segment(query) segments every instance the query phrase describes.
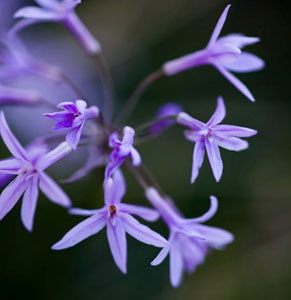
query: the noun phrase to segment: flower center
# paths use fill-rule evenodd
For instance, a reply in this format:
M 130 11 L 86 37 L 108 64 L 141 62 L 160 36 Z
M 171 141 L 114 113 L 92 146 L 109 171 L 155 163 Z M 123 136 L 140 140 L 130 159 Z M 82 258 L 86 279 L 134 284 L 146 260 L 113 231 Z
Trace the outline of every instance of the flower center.
M 110 205 L 109 210 L 111 215 L 116 213 L 116 207 L 114 205 Z
M 74 118 L 74 119 L 82 115 L 81 114 L 80 112 L 76 112 L 76 114 L 75 112 L 73 116 Z

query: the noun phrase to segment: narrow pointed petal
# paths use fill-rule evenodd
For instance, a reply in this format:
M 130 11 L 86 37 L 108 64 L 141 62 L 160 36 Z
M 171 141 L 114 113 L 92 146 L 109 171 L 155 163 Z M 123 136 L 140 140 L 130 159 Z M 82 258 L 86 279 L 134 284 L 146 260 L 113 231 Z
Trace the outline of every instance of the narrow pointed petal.
M 9 37 L 15 37 L 18 32 L 23 30 L 25 28 L 38 23 L 42 22 L 41 20 L 33 19 L 23 19 L 19 21 L 9 30 Z
M 247 87 L 237 78 L 223 67 L 217 64 L 213 65 L 217 68 L 220 73 L 236 87 L 241 93 L 247 97 L 250 101 L 255 102 L 255 100 L 253 96 Z
M 83 221 L 74 227 L 67 233 L 64 236 L 61 240 L 52 246 L 53 251 L 54 250 L 60 250 L 68 248 L 73 246 L 93 235 L 96 234 L 105 227 L 106 223 L 106 216 L 103 215 L 105 214 L 96 214 L 92 216 Z
M 205 124 L 191 117 L 191 116 L 184 112 L 180 112 L 177 117 L 177 123 L 181 125 L 183 125 L 193 130 L 200 130 L 204 128 L 205 126 Z
M 233 242 L 234 238 L 233 234 L 223 229 L 218 228 L 210 226 L 197 224 L 196 226 L 201 233 L 206 238 L 208 243 L 213 247 L 217 249 L 221 249 L 226 245 L 232 242 Z
M 152 222 L 156 221 L 159 217 L 159 212 L 153 209 L 141 206 L 128 204 L 121 203 L 119 206 L 119 211 L 123 212 L 124 213 L 133 214 L 138 216 L 142 218 L 147 221 Z
M 120 220 L 121 219 L 117 218 L 115 226 L 114 227 L 110 221 L 107 222 L 107 236 L 111 252 L 115 262 L 118 267 L 123 273 L 127 273 L 126 263 L 127 265 L 127 248 L 126 235 L 125 230 L 123 224 Z
M 84 123 L 81 123 L 80 125 L 74 128 L 68 133 L 66 137 L 66 141 L 71 145 L 73 149 L 76 149 L 80 139 L 82 130 Z
M 130 156 L 132 159 L 132 164 L 135 166 L 139 166 L 141 163 L 141 157 L 138 151 L 133 147 L 131 147 Z
M 33 228 L 34 215 L 35 215 L 36 208 L 38 197 L 39 192 L 38 191 L 38 179 L 39 181 L 37 174 L 29 179 L 28 187 L 24 193 L 21 210 L 21 217 L 23 224 L 27 230 L 31 232 Z
M 28 156 L 26 151 L 19 142 L 13 134 L 10 129 L 6 121 L 6 119 L 3 111 L 1 111 L 0 116 L 0 133 L 4 142 L 9 150 L 15 157 L 25 161 L 27 162 L 29 161 Z
M 0 160 L 0 172 L 2 172 L 8 174 L 18 174 L 19 170 L 20 169 L 22 168 L 24 164 L 23 161 L 22 161 L 18 159 L 6 159 L 4 160 Z
M 87 106 L 87 103 L 85 101 L 81 100 L 77 100 L 76 102 L 76 106 L 79 112 L 83 114 L 84 113 Z
M 223 165 L 219 150 L 218 145 L 215 144 L 215 142 L 210 143 L 208 140 L 205 140 L 205 143 L 208 157 L 212 170 L 214 176 L 217 182 L 220 180 L 222 173 L 223 169 Z
M 128 126 L 126 126 L 123 131 L 123 143 L 126 144 L 130 144 L 130 146 L 133 142 L 134 137 L 135 133 L 134 129 Z
M 42 170 L 44 170 L 54 164 L 58 161 L 65 157 L 72 152 L 73 149 L 72 148 L 67 142 L 63 142 L 60 144 L 54 149 L 48 153 L 43 157 L 41 159 L 39 162 L 38 167 Z
M 180 250 L 180 246 L 176 240 L 175 237 L 172 242 L 170 253 L 170 281 L 173 287 L 178 287 L 180 284 L 182 279 L 183 271 L 183 260 L 182 255 Z
M 105 203 L 110 205 L 112 204 L 116 204 L 120 203 L 122 199 L 126 192 L 126 185 L 124 177 L 121 171 L 117 170 L 114 174 L 112 179 L 108 179 L 105 183 L 104 190 L 105 196 L 104 194 Z
M 0 220 L 2 220 L 11 209 L 12 209 L 19 199 L 24 192 L 27 186 L 27 183 L 24 175 L 18 175 L 2 192 L 0 196 Z
M 57 108 L 60 108 L 68 111 L 73 113 L 77 113 L 78 111 L 78 110 L 75 103 L 67 101 L 68 102 L 62 102 L 57 105 Z
M 220 43 L 227 44 L 232 44 L 241 49 L 241 48 L 245 48 L 243 47 L 254 44 L 260 41 L 260 38 L 256 37 L 249 37 L 242 34 L 232 33 L 234 34 L 229 34 L 220 38 L 219 38 L 218 42 Z
M 170 250 L 170 247 L 166 247 L 162 249 L 157 256 L 151 263 L 152 266 L 156 266 L 163 262 L 166 257 L 168 254 Z
M 238 59 L 234 62 L 230 64 L 224 65 L 224 67 L 230 71 L 234 72 L 243 73 L 257 71 L 261 70 L 265 66 L 265 62 L 260 58 L 253 54 L 246 52 L 242 52 L 238 57 Z
M 58 9 L 60 4 L 59 5 L 56 1 L 52 0 L 54 1 L 50 0 L 35 0 L 36 3 L 40 6 L 50 9 L 55 10 L 53 9 Z
M 146 244 L 152 245 L 158 247 L 163 247 L 168 246 L 168 243 L 166 239 L 161 236 L 161 235 L 155 232 L 148 227 L 142 224 L 128 214 L 122 214 L 122 216 L 121 216 L 126 232 L 136 239 Z
M 58 20 L 60 19 L 57 13 L 54 12 L 50 10 L 37 7 L 29 6 L 25 7 L 24 7 L 15 12 L 14 17 L 17 18 L 22 18 L 37 19 L 45 21 Z
M 73 215 L 88 216 L 89 216 L 102 213 L 102 212 L 105 213 L 106 209 L 107 208 L 97 209 L 93 209 L 95 210 L 89 209 L 91 210 L 85 209 L 77 208 L 73 208 L 69 210 L 69 213 Z
M 105 181 L 107 181 L 114 172 L 118 170 L 118 169 L 122 164 L 125 159 L 125 157 L 117 157 L 117 158 L 113 160 L 114 159 L 110 160 L 110 161 L 107 166 L 105 172 Z M 114 152 L 115 150 L 111 153 L 110 157 L 111 157 L 115 154 Z
M 68 122 L 70 121 L 72 127 L 73 112 L 61 111 L 60 112 L 46 113 L 45 112 L 44 116 L 52 119 L 58 122 Z
M 43 172 L 39 173 L 40 180 L 39 184 L 41 191 L 45 194 L 48 199 L 55 203 L 64 207 L 68 207 L 71 206 L 71 201 L 69 198 L 56 182 Z
M 203 163 L 205 152 L 205 146 L 204 141 L 202 141 L 201 139 L 196 142 L 193 154 L 192 170 L 191 179 L 191 183 L 194 183 L 199 174 L 199 170 L 201 167 Z
M 215 132 L 219 134 L 222 134 L 223 136 L 230 137 L 236 136 L 237 137 L 249 137 L 254 135 L 258 133 L 257 132 L 256 130 L 244 127 L 237 126 L 231 125 L 226 125 L 222 124 L 224 125 L 217 125 L 215 128 Z
M 226 20 L 227 15 L 230 7 L 232 5 L 227 5 L 219 19 L 212 34 L 207 46 L 208 47 L 214 44 L 215 43 L 217 39 L 220 34 Z
M 248 142 L 236 137 L 219 137 L 214 139 L 218 140 L 217 141 L 217 143 L 219 146 L 228 150 L 235 151 L 239 151 L 244 150 L 248 148 Z
M 217 102 L 217 104 L 216 109 L 214 113 L 210 119 L 207 123 L 208 126 L 214 126 L 220 123 L 224 119 L 226 114 L 226 110 L 224 102 L 222 97 L 218 97 Z

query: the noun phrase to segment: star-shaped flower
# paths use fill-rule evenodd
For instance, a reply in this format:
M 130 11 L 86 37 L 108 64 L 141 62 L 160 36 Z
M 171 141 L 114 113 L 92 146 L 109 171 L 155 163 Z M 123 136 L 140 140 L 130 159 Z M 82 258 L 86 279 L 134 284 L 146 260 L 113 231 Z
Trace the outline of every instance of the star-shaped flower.
M 209 41 L 205 49 L 193 53 L 171 61 L 167 62 L 163 65 L 163 71 L 167 76 L 171 76 L 188 69 L 207 64 L 213 65 L 223 76 L 227 79 L 243 94 L 252 101 L 255 101 L 254 97 L 246 86 L 237 78 L 231 73 L 229 71 L 242 73 L 256 71 L 262 69 L 264 66 L 264 61 L 256 56 L 250 53 L 240 50 L 246 46 L 256 43 L 261 39 L 254 37 L 248 37 L 241 34 L 232 34 L 219 38 L 218 38 L 225 22 L 230 6 L 229 4 L 225 9 L 218 21 Z
M 60 103 L 57 107 L 63 109 L 63 111 L 51 113 L 47 113 L 43 115 L 57 121 L 53 129 L 54 131 L 58 131 L 72 129 L 66 136 L 66 141 L 75 149 L 76 149 L 80 139 L 81 135 L 82 129 L 86 120 L 97 118 L 99 115 L 99 110 L 96 106 L 92 106 L 89 108 L 87 108 L 87 103 L 82 100 L 77 100 L 76 103 L 70 102 L 64 102 Z
M 77 5 L 81 3 L 81 0 L 34 0 L 40 7 L 29 6 L 19 9 L 14 15 L 14 17 L 19 18 L 24 18 L 21 20 L 12 28 L 11 33 L 14 34 L 20 30 L 26 27 L 36 23 L 43 22 L 60 22 L 64 24 L 72 33 L 79 41 L 82 46 L 86 51 L 90 55 L 95 55 L 101 52 L 101 47 L 98 41 L 94 37 L 88 30 L 75 13 L 74 9 Z
M 116 264 L 123 273 L 127 272 L 126 263 L 127 265 L 127 251 L 126 232 L 138 240 L 146 244 L 153 245 L 157 247 L 165 247 L 169 243 L 160 235 L 141 223 L 131 216 L 131 214 L 136 215 L 148 221 L 155 221 L 160 215 L 154 210 L 149 208 L 128 204 L 120 203 L 126 191 L 125 181 L 120 170 L 118 170 L 114 173 L 113 178 L 109 178 L 105 183 L 104 190 L 104 200 L 105 204 L 103 208 L 95 210 L 71 209 L 71 213 L 90 217 L 80 223 L 68 232 L 60 241 L 53 245 L 52 249 L 59 250 L 73 246 L 85 239 L 97 233 L 107 225 L 107 237 L 112 255 Z
M 207 152 L 208 158 L 215 178 L 217 182 L 220 180 L 223 169 L 223 165 L 220 153 L 219 146 L 226 149 L 234 151 L 240 151 L 248 148 L 248 142 L 239 138 L 242 137 L 249 137 L 254 135 L 258 132 L 255 130 L 243 127 L 231 125 L 220 125 L 219 123 L 224 119 L 226 112 L 224 102 L 222 97 L 219 97 L 217 101 L 217 106 L 215 112 L 207 123 L 204 123 L 193 118 L 184 112 L 178 113 L 177 122 L 181 125 L 187 126 L 190 130 L 185 131 L 185 138 L 192 142 L 195 142 L 195 146 L 193 156 L 191 183 L 193 183 L 198 176 L 200 167 L 201 167 L 204 159 L 205 147 Z
M 169 241 L 169 246 L 163 248 L 156 258 L 150 264 L 155 266 L 161 263 L 169 253 L 170 259 L 170 279 L 172 286 L 177 287 L 181 282 L 184 268 L 189 273 L 193 273 L 198 265 L 202 264 L 210 248 L 221 249 L 226 245 L 232 242 L 234 238 L 230 232 L 219 228 L 200 224 L 206 222 L 215 215 L 218 204 L 217 200 L 214 196 L 210 196 L 211 204 L 209 211 L 200 217 L 191 219 L 185 219 L 175 206 L 174 208 L 168 199 L 163 199 L 155 188 L 150 187 L 146 191 L 146 197 L 157 210 L 169 228 L 170 232 Z
M 32 145 L 27 151 L 23 148 L 13 134 L 8 126 L 3 111 L 0 114 L 0 133 L 4 142 L 11 153 L 15 157 L 0 161 L 0 172 L 17 176 L 2 192 L 0 196 L 0 220 L 2 220 L 5 216 L 14 206 L 18 201 L 24 192 L 22 204 L 21 213 L 22 221 L 27 230 L 32 231 L 33 225 L 33 221 L 38 197 L 39 189 L 45 194 L 48 199 L 57 204 L 68 208 L 72 204 L 69 198 L 56 183 L 43 171 L 71 152 L 72 148 L 68 143 L 64 142 L 51 151 L 47 153 L 47 148 L 43 145 Z
M 137 150 L 132 146 L 133 144 L 135 132 L 133 128 L 126 126 L 123 131 L 123 139 L 119 141 L 118 133 L 114 132 L 110 135 L 109 140 L 109 146 L 114 149 L 110 155 L 109 162 L 106 168 L 105 173 L 105 181 L 112 175 L 114 171 L 118 169 L 127 157 L 130 157 L 134 166 L 139 166 L 141 163 L 141 157 Z

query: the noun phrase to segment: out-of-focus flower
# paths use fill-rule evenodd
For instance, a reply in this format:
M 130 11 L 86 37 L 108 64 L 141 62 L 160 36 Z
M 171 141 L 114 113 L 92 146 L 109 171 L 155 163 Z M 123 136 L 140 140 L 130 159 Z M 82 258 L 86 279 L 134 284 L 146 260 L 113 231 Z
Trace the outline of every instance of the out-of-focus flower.
M 181 125 L 187 126 L 190 130 L 185 131 L 185 137 L 190 141 L 195 143 L 195 146 L 193 156 L 191 183 L 193 183 L 199 174 L 199 170 L 202 165 L 204 159 L 205 147 L 207 152 L 208 158 L 215 178 L 217 182 L 220 180 L 223 169 L 223 163 L 220 154 L 219 146 L 232 151 L 240 151 L 248 148 L 248 142 L 239 138 L 242 137 L 249 137 L 254 135 L 258 132 L 252 129 L 231 125 L 218 125 L 224 119 L 226 112 L 224 102 L 222 97 L 219 97 L 217 101 L 217 106 L 214 113 L 207 123 L 204 123 L 193 118 L 184 112 L 178 113 L 177 122 Z
M 184 268 L 189 273 L 194 272 L 197 266 L 203 263 L 206 256 L 210 248 L 221 249 L 226 245 L 232 242 L 234 238 L 230 232 L 219 228 L 200 224 L 206 222 L 215 215 L 218 204 L 217 200 L 214 196 L 210 196 L 211 204 L 209 211 L 200 217 L 191 219 L 186 219 L 164 199 L 160 195 L 157 190 L 151 187 L 146 190 L 146 197 L 158 211 L 170 230 L 169 242 L 169 246 L 165 247 L 161 251 L 151 264 L 155 266 L 159 264 L 165 259 L 168 254 L 170 255 L 170 279 L 172 286 L 177 287 L 181 282 Z
M 60 103 L 57 107 L 63 109 L 63 111 L 51 113 L 44 114 L 44 116 L 48 117 L 56 121 L 56 123 L 53 129 L 54 131 L 58 131 L 72 129 L 66 136 L 66 141 L 75 149 L 76 149 L 80 139 L 83 126 L 84 126 L 85 121 L 95 118 L 99 117 L 99 110 L 96 106 L 92 106 L 87 109 L 87 103 L 82 100 L 77 100 L 76 103 L 70 102 L 64 102 Z
M 163 71 L 167 76 L 171 76 L 183 71 L 202 65 L 208 64 L 212 65 L 243 94 L 252 101 L 255 101 L 254 97 L 245 85 L 229 71 L 238 72 L 240 73 L 256 71 L 262 69 L 265 65 L 263 60 L 252 54 L 247 52 L 241 51 L 241 48 L 258 42 L 260 39 L 256 37 L 248 37 L 241 34 L 232 34 L 219 38 L 218 38 L 225 22 L 230 5 L 228 5 L 225 9 L 218 21 L 209 41 L 205 49 L 193 53 L 171 61 L 166 62 L 163 66 Z
M 106 168 L 105 173 L 105 180 L 107 180 L 113 173 L 124 161 L 128 157 L 130 157 L 134 166 L 139 166 L 141 163 L 141 157 L 137 150 L 132 146 L 134 139 L 135 132 L 133 128 L 126 126 L 123 130 L 123 139 L 119 141 L 118 133 L 114 132 L 110 135 L 109 140 L 109 146 L 114 149 L 110 155 L 110 159 L 109 163 Z
M 43 145 L 35 145 L 26 150 L 22 147 L 9 128 L 3 112 L 1 112 L 0 119 L 0 133 L 4 142 L 14 158 L 12 158 L 0 161 L 0 172 L 17 176 L 2 192 L 0 196 L 0 220 L 2 220 L 5 216 L 14 206 L 18 201 L 24 192 L 22 204 L 21 213 L 22 221 L 27 230 L 32 231 L 35 211 L 38 197 L 39 189 L 45 194 L 48 199 L 57 204 L 66 207 L 70 206 L 71 202 L 69 198 L 56 183 L 49 176 L 44 173 L 44 170 L 56 162 L 70 153 L 72 149 L 68 143 L 64 142 L 51 151 L 47 153 L 47 148 Z
M 104 200 L 105 204 L 103 208 L 95 210 L 71 209 L 71 213 L 90 217 L 80 223 L 68 232 L 60 241 L 53 245 L 52 249 L 59 250 L 73 246 L 85 239 L 97 233 L 107 225 L 107 236 L 112 255 L 116 264 L 123 273 L 127 272 L 126 263 L 127 265 L 127 251 L 126 232 L 138 240 L 146 244 L 153 245 L 157 247 L 164 247 L 169 244 L 163 237 L 146 226 L 138 222 L 131 214 L 136 215 L 148 221 L 154 221 L 158 219 L 159 215 L 155 210 L 149 208 L 133 205 L 120 203 L 126 191 L 125 181 L 120 170 L 118 170 L 113 174 L 113 179 L 109 178 L 105 183 L 104 188 Z
M 76 14 L 74 9 L 77 5 L 81 3 L 81 0 L 35 0 L 40 7 L 28 6 L 20 9 L 15 13 L 14 17 L 19 18 L 23 18 L 12 28 L 11 33 L 14 34 L 20 30 L 26 27 L 36 23 L 45 22 L 60 22 L 64 24 L 72 33 L 79 41 L 81 45 L 89 55 L 95 55 L 101 52 L 101 47 L 99 43 L 89 31 Z
M 178 104 L 174 103 L 167 103 L 163 105 L 162 105 L 157 112 L 156 117 L 158 118 L 162 118 L 170 116 L 174 116 L 178 114 L 178 113 L 182 111 L 182 107 Z M 173 120 L 162 120 L 157 122 L 151 126 L 150 131 L 152 135 L 158 135 L 162 133 L 175 123 L 175 121 Z

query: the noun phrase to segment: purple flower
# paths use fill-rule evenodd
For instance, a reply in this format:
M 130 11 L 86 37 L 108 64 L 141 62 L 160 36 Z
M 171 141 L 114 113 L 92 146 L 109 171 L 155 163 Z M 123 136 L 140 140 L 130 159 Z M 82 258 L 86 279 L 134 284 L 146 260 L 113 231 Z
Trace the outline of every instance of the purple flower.
M 255 101 L 253 96 L 245 85 L 229 71 L 238 72 L 240 73 L 256 71 L 262 69 L 264 66 L 264 61 L 252 54 L 247 52 L 241 51 L 241 48 L 258 42 L 261 39 L 254 37 L 247 37 L 241 34 L 231 34 L 221 38 L 218 38 L 225 22 L 230 5 L 228 5 L 225 9 L 218 21 L 209 41 L 205 49 L 193 53 L 171 61 L 167 62 L 163 65 L 163 71 L 167 76 L 171 76 L 188 69 L 207 64 L 212 65 L 243 94 L 252 101 Z
M 224 119 L 226 112 L 224 103 L 222 97 L 219 97 L 217 101 L 217 106 L 214 113 L 207 123 L 204 123 L 193 118 L 184 112 L 178 113 L 177 122 L 181 125 L 187 126 L 190 130 L 185 131 L 185 137 L 190 141 L 195 143 L 195 146 L 193 156 L 191 183 L 193 183 L 199 174 L 199 170 L 202 165 L 204 159 L 205 147 L 207 152 L 208 158 L 215 178 L 217 182 L 220 180 L 223 169 L 223 165 L 219 150 L 219 146 L 232 151 L 240 151 L 248 148 L 248 143 L 239 137 L 249 137 L 255 135 L 258 131 L 248 128 L 230 125 L 218 125 Z
M 227 244 L 232 242 L 234 238 L 230 232 L 219 228 L 200 224 L 206 222 L 215 215 L 218 204 L 217 200 L 214 196 L 210 196 L 211 204 L 209 211 L 200 217 L 191 219 L 186 219 L 164 199 L 159 194 L 155 188 L 148 188 L 146 191 L 146 197 L 158 211 L 170 230 L 169 242 L 169 246 L 165 247 L 161 251 L 151 264 L 155 266 L 159 264 L 165 259 L 168 254 L 170 255 L 170 279 L 172 286 L 177 287 L 181 282 L 184 268 L 189 273 L 193 273 L 198 265 L 202 264 L 208 252 L 209 248 L 221 249 Z
M 177 114 L 182 111 L 182 107 L 178 104 L 174 103 L 167 103 L 163 105 L 162 105 L 157 112 L 156 117 L 161 118 L 169 116 L 173 116 Z M 158 135 L 165 131 L 166 130 L 172 125 L 176 122 L 173 120 L 161 120 L 151 126 L 150 130 L 152 135 Z
M 21 213 L 22 221 L 27 230 L 32 231 L 33 225 L 33 221 L 38 197 L 39 189 L 45 194 L 47 198 L 53 202 L 62 206 L 67 207 L 71 205 L 71 201 L 58 185 L 49 176 L 44 173 L 44 170 L 65 156 L 69 154 L 72 150 L 71 146 L 64 142 L 51 151 L 47 153 L 47 148 L 43 145 L 35 145 L 26 150 L 21 146 L 19 142 L 15 137 L 8 126 L 3 112 L 0 113 L 0 133 L 4 142 L 11 153 L 15 157 L 0 161 L 0 172 L 7 174 L 16 175 L 16 177 L 2 192 L 0 196 L 0 220 L 2 220 L 5 216 L 14 206 L 24 193 L 22 204 Z
M 19 18 L 25 18 L 21 20 L 12 28 L 11 33 L 14 34 L 20 30 L 26 27 L 36 23 L 45 22 L 59 22 L 64 24 L 72 33 L 79 41 L 81 45 L 89 55 L 95 55 L 101 52 L 101 47 L 98 41 L 94 37 L 88 30 L 78 17 L 74 11 L 74 9 L 77 5 L 81 3 L 81 0 L 35 0 L 40 7 L 29 6 L 19 9 L 14 15 L 14 17 Z
M 132 146 L 134 138 L 135 132 L 133 128 L 126 126 L 123 131 L 123 138 L 121 142 L 118 137 L 118 133 L 114 132 L 110 135 L 109 140 L 109 146 L 114 149 L 110 155 L 110 160 L 108 165 L 105 171 L 105 180 L 107 180 L 113 173 L 124 161 L 128 157 L 130 157 L 134 166 L 139 166 L 141 163 L 141 159 L 140 155 L 136 149 Z
M 126 266 L 127 262 L 127 251 L 126 232 L 138 240 L 146 244 L 153 245 L 157 247 L 164 247 L 168 245 L 167 241 L 163 237 L 146 226 L 138 222 L 131 214 L 136 215 L 148 221 L 155 221 L 160 215 L 154 210 L 149 208 L 128 204 L 120 203 L 126 191 L 125 181 L 120 170 L 118 170 L 113 174 L 113 179 L 109 178 L 105 183 L 104 188 L 104 198 L 105 204 L 103 208 L 95 210 L 71 209 L 71 213 L 90 217 L 83 221 L 68 232 L 60 241 L 53 245 L 52 249 L 59 250 L 73 246 L 85 239 L 97 233 L 107 225 L 107 236 L 112 255 L 116 264 L 123 273 L 127 272 Z
M 53 129 L 54 131 L 58 131 L 72 129 L 66 136 L 66 141 L 75 149 L 76 149 L 80 139 L 81 135 L 82 129 L 86 120 L 97 118 L 99 115 L 99 110 L 96 106 L 92 106 L 89 108 L 87 108 L 87 103 L 82 100 L 77 100 L 76 103 L 70 102 L 64 102 L 60 103 L 57 107 L 63 109 L 63 111 L 51 113 L 44 114 L 44 116 L 48 117 L 56 121 L 56 123 Z

